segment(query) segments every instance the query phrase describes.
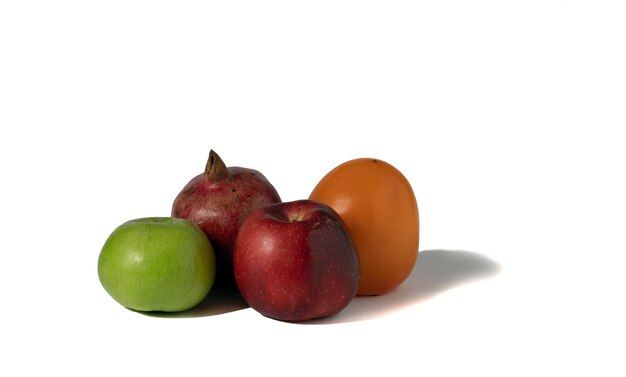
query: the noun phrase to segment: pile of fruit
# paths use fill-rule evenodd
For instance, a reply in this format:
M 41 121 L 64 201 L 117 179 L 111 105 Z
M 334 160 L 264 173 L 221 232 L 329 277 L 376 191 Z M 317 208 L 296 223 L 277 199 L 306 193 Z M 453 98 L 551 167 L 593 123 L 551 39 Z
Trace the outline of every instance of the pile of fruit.
M 171 217 L 142 218 L 129 221 L 116 228 L 105 242 L 98 260 L 98 274 L 102 286 L 118 303 L 133 310 L 174 312 L 190 309 L 201 302 L 216 283 L 236 287 L 250 307 L 270 318 L 287 321 L 301 321 L 333 315 L 345 308 L 356 295 L 381 295 L 399 286 L 410 274 L 418 257 L 419 221 L 417 204 L 411 185 L 401 172 L 386 162 L 369 158 L 356 159 L 341 164 L 324 176 L 307 199 L 282 203 L 275 188 L 259 171 L 238 167 L 227 167 L 215 152 L 211 151 L 204 171 L 189 182 L 174 200 Z

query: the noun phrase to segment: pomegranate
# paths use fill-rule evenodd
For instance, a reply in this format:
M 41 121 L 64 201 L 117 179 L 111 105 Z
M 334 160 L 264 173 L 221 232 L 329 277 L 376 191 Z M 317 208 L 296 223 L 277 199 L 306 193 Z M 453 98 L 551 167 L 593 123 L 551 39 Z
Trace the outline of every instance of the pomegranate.
M 217 262 L 216 283 L 221 283 L 227 285 L 234 285 L 232 253 L 239 228 L 249 213 L 255 209 L 269 204 L 282 202 L 276 190 L 263 174 L 255 170 L 241 167 L 227 167 L 217 153 L 211 150 L 204 172 L 191 179 L 178 195 L 174 201 L 172 208 L 172 216 L 186 219 L 198 225 L 208 237 L 214 249 Z

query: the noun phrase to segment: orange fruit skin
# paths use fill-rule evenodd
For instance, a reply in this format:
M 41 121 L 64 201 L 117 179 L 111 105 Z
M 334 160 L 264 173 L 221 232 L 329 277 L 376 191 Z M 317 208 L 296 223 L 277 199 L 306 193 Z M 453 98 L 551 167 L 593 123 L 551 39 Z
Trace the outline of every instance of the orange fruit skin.
M 416 198 L 409 182 L 401 172 L 390 164 L 379 159 L 361 158 L 342 163 L 324 176 L 311 193 L 309 198 L 328 205 L 340 215 L 352 237 L 359 258 L 360 270 L 360 280 L 357 295 L 378 295 L 386 293 L 397 287 L 410 275 L 417 260 L 419 241 L 419 216 Z

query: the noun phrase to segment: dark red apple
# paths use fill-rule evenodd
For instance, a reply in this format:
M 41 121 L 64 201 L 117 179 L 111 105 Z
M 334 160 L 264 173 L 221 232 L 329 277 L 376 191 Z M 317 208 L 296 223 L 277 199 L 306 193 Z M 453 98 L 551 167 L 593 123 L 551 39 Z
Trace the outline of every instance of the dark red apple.
M 237 234 L 241 225 L 248 214 L 253 210 L 263 206 L 281 201 L 279 195 L 271 183 L 258 171 L 251 169 L 239 167 L 227 167 L 218 155 L 211 149 L 204 173 L 193 178 L 182 190 L 175 199 L 172 208 L 172 217 L 184 218 L 198 225 L 208 237 L 214 249 L 217 262 L 216 282 L 225 285 L 234 285 L 232 262 L 232 253 Z
M 265 316 L 284 321 L 300 321 L 329 316 L 339 312 L 347 306 L 355 295 L 359 280 L 359 269 L 358 258 L 350 236 L 338 214 L 327 205 L 310 200 L 301 200 L 293 202 L 273 204 L 251 212 L 240 229 L 235 245 L 233 266 L 237 285 L 242 296 L 250 306 Z

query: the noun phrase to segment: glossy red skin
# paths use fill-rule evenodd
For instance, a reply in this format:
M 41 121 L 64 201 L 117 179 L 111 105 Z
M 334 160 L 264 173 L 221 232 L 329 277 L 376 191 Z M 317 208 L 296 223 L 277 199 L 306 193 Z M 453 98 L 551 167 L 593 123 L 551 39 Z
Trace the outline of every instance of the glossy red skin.
M 232 269 L 232 253 L 239 228 L 249 213 L 256 208 L 281 201 L 278 193 L 268 180 L 258 171 L 251 169 L 239 167 L 229 167 L 228 171 L 230 176 L 220 181 L 211 181 L 205 173 L 200 174 L 192 179 L 177 196 L 172 207 L 172 217 L 188 219 L 199 226 L 208 237 L 215 251 L 217 263 L 217 273 L 216 278 L 221 282 L 233 282 Z
M 346 307 L 355 295 L 359 280 L 358 258 L 350 236 L 336 212 L 326 205 L 309 200 L 302 200 L 294 202 L 274 204 L 251 212 L 239 231 L 234 252 L 234 272 L 239 291 L 250 306 L 265 316 L 284 321 L 300 321 L 324 317 L 337 313 Z

